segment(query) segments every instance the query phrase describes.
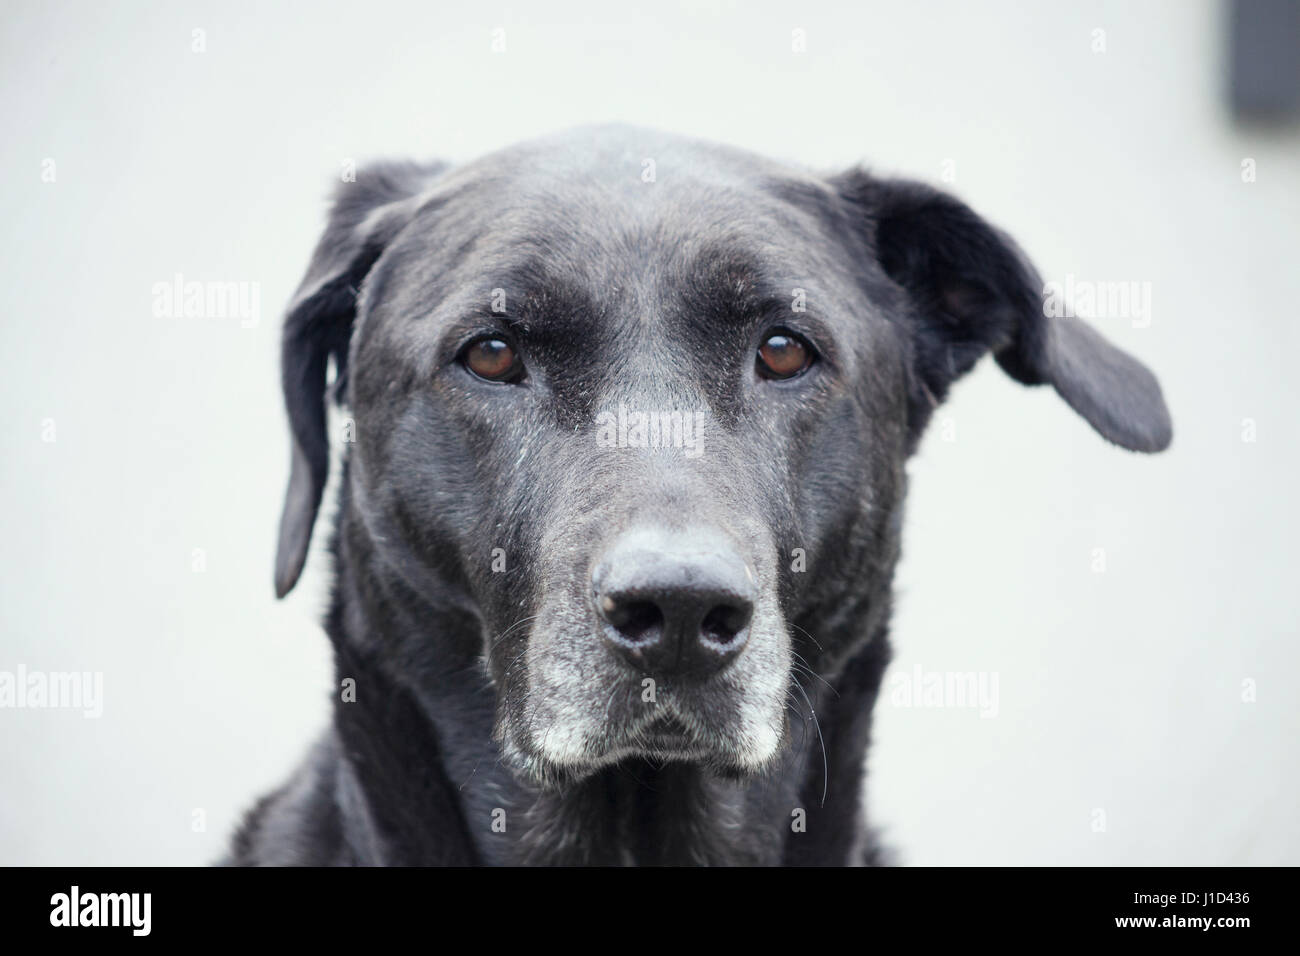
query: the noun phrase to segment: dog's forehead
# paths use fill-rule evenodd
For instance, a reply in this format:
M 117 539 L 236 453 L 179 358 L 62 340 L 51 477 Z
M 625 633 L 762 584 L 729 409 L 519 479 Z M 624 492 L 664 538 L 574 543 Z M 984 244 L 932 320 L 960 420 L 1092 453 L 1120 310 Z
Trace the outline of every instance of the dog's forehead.
M 653 203 L 657 196 L 691 190 L 759 188 L 767 180 L 792 180 L 818 184 L 821 179 L 800 168 L 740 149 L 655 131 L 615 125 L 584 128 L 517 144 L 455 167 L 444 176 L 448 182 L 486 181 L 494 185 L 509 185 L 516 189 L 537 186 L 555 188 L 558 184 L 587 185 L 625 204 L 637 202 Z
M 792 199 L 832 192 L 815 176 L 740 151 L 654 134 L 641 143 L 632 131 L 600 129 L 586 139 L 568 137 L 525 144 L 455 168 L 431 188 L 410 237 L 449 271 L 497 277 L 501 288 L 526 291 L 529 286 L 581 285 L 594 295 L 640 288 L 644 295 L 689 283 L 752 288 L 766 281 L 778 284 L 825 269 L 829 243 L 815 207 Z

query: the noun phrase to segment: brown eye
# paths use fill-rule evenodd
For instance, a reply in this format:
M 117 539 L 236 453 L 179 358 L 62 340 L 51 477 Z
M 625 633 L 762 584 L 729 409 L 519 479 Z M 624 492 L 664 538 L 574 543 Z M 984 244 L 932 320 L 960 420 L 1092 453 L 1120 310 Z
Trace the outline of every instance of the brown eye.
M 522 370 L 516 351 L 509 343 L 499 338 L 484 338 L 471 343 L 463 353 L 462 362 L 474 375 L 486 380 L 496 382 L 505 382 L 517 379 Z
M 811 348 L 800 338 L 784 330 L 775 330 L 767 334 L 758 350 L 757 367 L 759 374 L 770 379 L 788 379 L 800 374 L 806 370 L 812 362 L 813 354 Z

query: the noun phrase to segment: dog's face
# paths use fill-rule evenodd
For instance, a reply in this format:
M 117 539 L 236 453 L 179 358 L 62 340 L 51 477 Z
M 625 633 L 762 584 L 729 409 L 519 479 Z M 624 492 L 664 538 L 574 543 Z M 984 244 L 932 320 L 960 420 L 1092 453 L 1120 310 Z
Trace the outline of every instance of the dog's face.
M 826 180 L 727 150 L 630 130 L 590 130 L 497 154 L 459 169 L 379 166 L 346 187 L 286 324 L 284 369 L 296 451 L 276 576 L 282 594 L 299 574 L 325 477 L 322 395 L 327 360 L 337 361 L 354 423 L 346 506 L 368 540 L 369 576 L 390 600 L 443 613 L 452 606 L 474 618 L 497 697 L 497 734 L 511 762 L 540 781 L 566 781 L 630 756 L 700 761 L 724 773 L 752 773 L 773 761 L 787 735 L 787 707 L 802 671 L 833 671 L 866 635 L 863 624 L 889 595 L 907 456 L 948 385 L 988 350 L 1021 382 L 1050 382 L 1107 437 L 1132 449 L 1155 450 L 1169 442 L 1168 418 L 1151 374 L 1077 322 L 1043 317 L 1040 282 L 1012 244 L 955 200 L 916 185 L 885 183 L 857 171 Z M 417 653 L 415 632 L 386 635 L 397 657 Z

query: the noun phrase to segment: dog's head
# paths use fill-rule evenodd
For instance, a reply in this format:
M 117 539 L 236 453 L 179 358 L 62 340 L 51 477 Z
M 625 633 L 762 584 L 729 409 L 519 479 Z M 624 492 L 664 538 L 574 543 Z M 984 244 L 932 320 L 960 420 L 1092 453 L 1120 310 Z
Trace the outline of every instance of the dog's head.
M 921 184 L 875 178 L 860 170 L 824 179 L 735 151 L 628 129 L 595 129 L 515 148 L 460 167 L 379 164 L 340 188 L 327 229 L 286 319 L 282 370 L 294 445 L 275 584 L 282 596 L 299 577 L 329 468 L 324 399 L 331 360 L 351 418 L 345 517 L 365 534 L 366 597 L 405 608 L 377 623 L 400 657 L 429 636 L 411 622 L 457 611 L 474 622 L 475 640 L 497 693 L 497 733 L 512 762 L 541 779 L 576 777 L 629 756 L 693 760 L 736 774 L 767 766 L 787 736 L 787 705 L 802 670 L 834 671 L 884 612 L 896 552 L 905 460 L 948 386 L 987 352 L 1019 383 L 1048 383 L 1107 440 L 1138 452 L 1168 445 L 1172 426 L 1153 375 L 1076 319 L 1045 316 L 1042 282 L 1015 244 L 956 199 Z

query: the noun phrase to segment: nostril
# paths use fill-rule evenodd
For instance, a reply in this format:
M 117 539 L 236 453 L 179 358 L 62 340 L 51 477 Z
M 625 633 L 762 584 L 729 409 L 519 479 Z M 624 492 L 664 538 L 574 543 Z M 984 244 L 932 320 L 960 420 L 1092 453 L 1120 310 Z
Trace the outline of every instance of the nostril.
M 652 639 L 663 627 L 663 615 L 659 607 L 651 601 L 629 601 L 621 602 L 607 596 L 601 602 L 602 610 L 607 621 L 626 639 L 634 643 Z
M 609 652 L 640 672 L 668 676 L 685 681 L 704 682 L 739 658 L 750 640 L 757 590 L 754 573 L 721 533 L 669 533 L 661 529 L 639 529 L 622 533 L 597 560 L 590 573 L 590 607 L 599 620 L 598 631 Z
M 748 625 L 752 611 L 751 606 L 717 605 L 708 612 L 701 623 L 701 632 L 704 638 L 720 645 L 729 644 Z

